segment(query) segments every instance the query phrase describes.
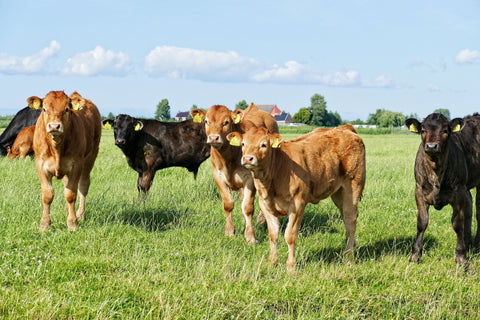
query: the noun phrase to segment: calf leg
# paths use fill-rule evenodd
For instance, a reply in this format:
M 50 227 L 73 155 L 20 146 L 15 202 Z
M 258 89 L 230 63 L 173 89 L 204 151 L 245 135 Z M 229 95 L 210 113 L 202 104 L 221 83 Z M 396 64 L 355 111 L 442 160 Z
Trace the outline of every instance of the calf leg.
M 225 212 L 226 217 L 225 230 L 225 236 L 233 236 L 235 231 L 233 221 L 231 215 L 231 213 L 234 207 L 234 199 L 230 189 L 222 180 L 223 179 L 215 174 L 216 170 L 214 168 L 214 179 L 220 192 L 223 208 Z
M 255 235 L 252 223 L 252 220 L 254 209 L 255 189 L 253 185 L 249 186 L 248 185 L 244 187 L 243 192 L 241 192 L 242 196 L 242 213 L 244 217 L 246 225 L 244 234 L 247 244 L 255 244 L 256 242 Z
M 476 213 L 477 229 L 475 238 L 474 243 L 474 247 L 476 251 L 479 251 L 480 249 L 480 191 L 478 187 L 477 188 L 475 204 L 476 208 Z
M 43 168 L 43 162 L 38 159 L 36 161 L 36 167 L 39 178 L 40 179 L 42 195 L 43 211 L 42 217 L 40 223 L 40 231 L 42 232 L 47 231 L 51 224 L 50 211 L 50 206 L 53 200 L 54 196 L 54 190 L 52 184 L 52 176 L 46 173 Z
M 410 259 L 411 262 L 418 262 L 422 254 L 423 246 L 423 237 L 426 229 L 428 225 L 429 219 L 428 209 L 429 207 L 423 200 L 416 197 L 417 205 L 417 232 L 416 239 L 412 247 L 412 253 Z
M 463 237 L 465 246 L 467 250 L 472 247 L 472 235 L 471 231 L 472 223 L 472 206 L 473 206 L 471 193 L 468 189 L 466 192 L 466 196 L 464 208 L 464 220 Z
M 49 179 L 45 179 L 41 186 L 42 193 L 43 211 L 42 217 L 40 223 L 40 231 L 45 232 L 43 231 L 47 231 L 51 224 L 50 211 L 50 207 L 54 197 L 54 190 L 52 186 L 51 176 Z
M 287 264 L 287 272 L 295 272 L 296 266 L 295 249 L 298 237 L 298 232 L 303 216 L 303 210 L 299 210 L 298 213 L 289 213 L 289 219 L 285 233 L 285 239 L 287 243 L 288 247 L 288 256 L 286 266 Z M 300 208 L 303 209 L 305 208 Z
M 346 243 L 345 256 L 349 262 L 354 262 L 354 251 L 355 241 L 356 225 L 358 214 L 358 207 L 357 209 L 358 200 L 357 198 L 355 202 L 350 188 L 346 187 L 346 189 L 342 188 L 333 194 L 331 197 L 334 203 L 339 209 L 342 215 L 342 216 L 346 230 Z
M 272 214 L 265 209 L 267 208 L 261 208 L 266 220 L 269 233 L 270 243 L 270 249 L 269 260 L 268 258 L 269 263 L 275 266 L 278 264 L 278 257 L 277 248 L 280 229 L 280 224 L 279 219 Z M 262 207 L 261 201 L 260 203 L 261 207 Z
M 466 260 L 466 248 L 464 240 L 464 209 L 465 205 L 464 201 L 457 201 L 453 206 L 452 226 L 457 236 L 456 257 L 456 264 L 463 264 Z
M 77 218 L 75 212 L 75 204 L 77 193 L 78 183 L 78 179 L 74 179 L 74 177 L 69 177 L 65 176 L 63 179 L 65 187 L 64 192 L 64 197 L 65 197 L 68 214 L 67 219 L 67 225 L 70 231 L 75 231 L 78 225 Z
M 137 182 L 137 188 L 139 192 L 143 192 L 143 194 L 146 194 L 149 190 L 151 186 L 154 177 L 154 173 L 150 172 L 150 170 L 148 170 L 141 173 L 139 173 L 139 176 Z

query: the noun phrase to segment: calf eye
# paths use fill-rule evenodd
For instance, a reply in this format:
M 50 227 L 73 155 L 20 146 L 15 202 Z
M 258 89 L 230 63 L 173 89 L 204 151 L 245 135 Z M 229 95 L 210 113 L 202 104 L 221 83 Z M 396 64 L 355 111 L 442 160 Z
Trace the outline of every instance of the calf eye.
M 261 148 L 266 148 L 267 147 L 266 142 L 262 142 L 261 144 Z
M 228 125 L 229 124 L 229 120 L 226 120 L 224 124 L 224 126 Z

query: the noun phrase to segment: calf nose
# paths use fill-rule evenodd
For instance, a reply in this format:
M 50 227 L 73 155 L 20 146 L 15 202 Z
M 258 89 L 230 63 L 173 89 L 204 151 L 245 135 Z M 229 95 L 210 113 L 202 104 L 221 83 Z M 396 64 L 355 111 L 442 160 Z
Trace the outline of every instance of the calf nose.
M 50 122 L 47 126 L 47 132 L 63 132 L 61 123 L 57 123 Z
M 428 152 L 434 152 L 438 151 L 439 148 L 438 143 L 427 143 L 425 149 Z
M 244 155 L 242 158 L 242 164 L 254 164 L 255 161 L 255 157 L 252 155 Z
M 214 135 L 212 134 L 208 136 L 207 143 L 214 143 L 212 144 L 222 143 L 222 141 L 220 135 Z
M 124 139 L 119 138 L 115 140 L 115 144 L 118 146 L 123 146 L 125 143 L 125 139 Z

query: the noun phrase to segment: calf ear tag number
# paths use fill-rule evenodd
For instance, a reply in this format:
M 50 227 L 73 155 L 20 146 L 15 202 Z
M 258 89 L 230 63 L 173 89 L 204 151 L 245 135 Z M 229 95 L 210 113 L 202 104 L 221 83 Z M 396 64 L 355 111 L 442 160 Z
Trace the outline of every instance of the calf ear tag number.
M 453 132 L 457 132 L 461 130 L 461 128 L 460 124 L 458 124 L 454 127 Z
M 415 127 L 413 123 L 409 126 L 409 131 L 414 132 L 418 132 L 417 128 Z
M 137 123 L 134 128 L 135 131 L 140 131 L 142 128 L 141 124 L 139 123 Z

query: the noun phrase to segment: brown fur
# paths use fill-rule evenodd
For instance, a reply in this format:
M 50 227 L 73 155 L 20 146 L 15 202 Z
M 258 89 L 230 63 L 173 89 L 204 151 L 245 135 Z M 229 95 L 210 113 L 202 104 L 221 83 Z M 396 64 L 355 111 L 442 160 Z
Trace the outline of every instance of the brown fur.
M 42 112 L 36 123 L 33 145 L 36 161 L 36 168 L 40 179 L 42 191 L 43 213 L 39 228 L 43 231 L 48 229 L 51 223 L 50 214 L 50 206 L 53 200 L 54 192 L 52 185 L 52 178 L 62 179 L 65 187 L 64 194 L 67 203 L 68 213 L 67 224 L 70 230 L 77 229 L 77 220 L 85 219 L 85 200 L 90 184 L 90 174 L 97 156 L 101 134 L 101 125 L 100 114 L 96 106 L 90 100 L 82 98 L 76 91 L 70 98 L 62 91 L 52 91 L 47 94 L 43 100 L 37 97 L 30 97 L 27 101 L 31 107 L 35 102 L 42 107 Z M 75 203 L 77 195 L 77 188 L 80 194 L 79 207 L 75 215 Z M 73 102 L 76 98 L 78 105 L 82 110 L 73 110 Z
M 353 258 L 354 238 L 358 213 L 357 206 L 362 194 L 365 182 L 365 148 L 362 140 L 356 133 L 351 125 L 330 129 L 317 129 L 310 133 L 285 143 L 279 134 L 270 134 L 264 129 L 253 128 L 244 134 L 233 133 L 227 137 L 230 141 L 235 136 L 243 142 L 243 150 L 242 165 L 252 170 L 256 189 L 259 195 L 261 209 L 266 219 L 270 237 L 270 245 L 271 249 L 269 261 L 274 264 L 278 264 L 277 245 L 280 229 L 279 217 L 289 215 L 289 220 L 285 233 L 285 237 L 289 250 L 287 265 L 287 270 L 292 271 L 296 270 L 295 247 L 299 229 L 305 207 L 309 203 L 317 203 L 321 200 L 330 197 L 341 212 L 346 228 L 347 239 L 346 252 Z M 277 142 L 281 143 L 279 148 L 274 148 Z
M 24 159 L 28 155 L 34 155 L 33 148 L 33 141 L 35 126 L 30 126 L 21 130 L 17 136 L 14 142 L 8 155 L 8 159 L 13 159 L 17 157 L 20 159 Z
M 192 116 L 200 116 L 206 127 L 207 142 L 212 146 L 211 151 L 211 159 L 213 170 L 213 176 L 221 195 L 223 207 L 226 215 L 225 236 L 234 236 L 234 227 L 231 215 L 234 205 L 234 199 L 231 191 L 237 191 L 242 199 L 242 213 L 246 221 L 245 236 L 247 243 L 253 244 L 256 242 L 252 222 L 254 207 L 255 188 L 251 174 L 248 170 L 241 166 L 241 149 L 231 146 L 226 138 L 227 134 L 236 131 L 244 132 L 251 127 L 255 127 L 255 123 L 262 127 L 266 127 L 272 132 L 278 132 L 278 126 L 272 115 L 259 114 L 256 110 L 250 110 L 249 115 L 244 115 L 240 123 L 235 124 L 234 121 L 238 112 L 231 112 L 227 107 L 220 105 L 214 105 L 207 112 L 197 109 L 191 111 Z

